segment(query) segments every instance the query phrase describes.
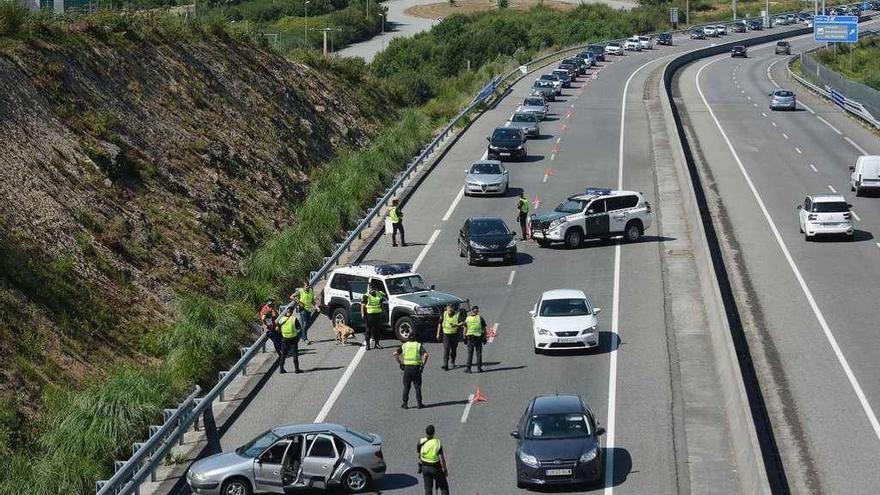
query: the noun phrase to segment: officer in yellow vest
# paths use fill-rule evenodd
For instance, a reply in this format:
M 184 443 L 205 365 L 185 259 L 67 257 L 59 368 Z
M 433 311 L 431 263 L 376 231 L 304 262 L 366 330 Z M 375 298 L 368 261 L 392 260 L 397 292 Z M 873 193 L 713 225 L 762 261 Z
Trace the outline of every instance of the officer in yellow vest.
M 424 484 L 424 491 L 425 495 L 432 495 L 435 483 L 440 490 L 442 495 L 449 495 L 449 489 L 447 479 L 447 466 L 444 452 L 439 440 L 435 436 L 435 427 L 432 425 L 428 425 L 425 430 L 426 436 L 421 439 L 418 444 L 417 449 L 419 457 L 419 468 L 423 476 Z
M 420 409 L 424 407 L 422 399 L 421 385 L 422 383 L 422 373 L 429 356 L 423 345 L 412 338 L 403 343 L 393 354 L 403 372 L 403 391 L 401 408 L 408 409 L 408 400 L 411 386 L 414 385 L 418 408 Z
M 486 338 L 486 322 L 479 313 L 479 307 L 475 305 L 471 309 L 470 313 L 465 320 L 465 337 L 467 345 L 467 361 L 465 373 L 471 373 L 472 361 L 474 352 L 476 349 L 477 363 L 477 372 L 482 374 L 482 348 Z
M 526 240 L 526 224 L 528 220 L 528 214 L 530 209 L 530 205 L 528 200 L 524 191 L 521 190 L 520 195 L 517 202 L 517 218 L 519 223 L 522 230 L 522 240 Z
M 403 211 L 398 207 L 398 202 L 396 199 L 391 201 L 388 212 L 388 217 L 392 225 L 392 246 L 397 246 L 397 242 L 396 240 L 398 232 L 400 233 L 401 246 L 406 247 L 407 245 L 405 241 L 405 233 L 402 222 L 403 216 Z
M 452 368 L 455 368 L 455 364 L 457 352 L 457 347 L 461 331 L 464 326 L 459 313 L 453 305 L 449 304 L 439 320 L 437 329 L 436 338 L 439 342 L 442 332 L 442 341 L 444 346 L 443 363 L 442 369 L 446 370 L 450 369 L 448 365 L 451 357 Z
M 295 302 L 298 308 L 299 313 L 302 326 L 302 331 L 301 340 L 310 346 L 312 342 L 308 337 L 308 331 L 310 326 L 313 322 L 318 311 L 319 307 L 315 300 L 314 290 L 310 285 L 308 280 L 304 280 L 301 288 L 297 289 L 290 297 L 291 301 Z
M 279 373 L 286 373 L 285 366 L 286 357 L 292 351 L 295 369 L 295 373 L 303 373 L 299 366 L 298 353 L 298 344 L 300 339 L 301 325 L 298 316 L 294 313 L 292 305 L 286 309 L 283 315 L 279 318 L 282 340 L 281 352 L 278 357 L 280 365 Z
M 370 340 L 372 339 L 377 349 L 381 348 L 379 341 L 382 328 L 382 312 L 383 310 L 382 301 L 388 297 L 381 291 L 377 290 L 370 279 L 368 293 L 363 296 L 361 307 L 361 315 L 366 324 L 365 342 L 366 346 L 366 350 L 370 350 Z

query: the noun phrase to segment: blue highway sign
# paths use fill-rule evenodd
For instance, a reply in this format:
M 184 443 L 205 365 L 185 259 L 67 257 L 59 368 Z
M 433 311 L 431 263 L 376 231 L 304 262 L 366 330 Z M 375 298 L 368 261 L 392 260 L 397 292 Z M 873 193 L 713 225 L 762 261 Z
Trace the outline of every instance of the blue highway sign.
M 814 17 L 814 37 L 816 42 L 835 42 L 854 43 L 858 41 L 858 16 L 834 16 L 820 15 Z

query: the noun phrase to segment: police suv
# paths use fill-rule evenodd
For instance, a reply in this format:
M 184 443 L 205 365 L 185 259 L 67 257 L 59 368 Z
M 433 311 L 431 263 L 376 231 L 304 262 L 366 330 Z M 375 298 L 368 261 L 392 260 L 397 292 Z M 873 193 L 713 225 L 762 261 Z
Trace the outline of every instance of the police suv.
M 399 340 L 404 340 L 414 337 L 420 340 L 428 340 L 421 335 L 432 335 L 442 313 L 449 303 L 462 310 L 467 301 L 454 295 L 434 290 L 434 286 L 426 283 L 420 274 L 412 272 L 412 265 L 405 263 L 386 263 L 366 261 L 360 264 L 337 268 L 331 273 L 322 293 L 321 297 L 325 311 L 333 323 L 343 323 L 353 327 L 362 327 L 366 325 L 361 316 L 360 311 L 363 296 L 371 285 L 387 296 L 387 303 L 383 303 L 383 320 Z
M 532 215 L 530 220 L 531 236 L 543 248 L 554 242 L 564 242 L 569 249 L 579 247 L 586 238 L 608 238 L 620 235 L 628 242 L 636 242 L 651 224 L 652 218 L 651 207 L 640 192 L 593 188 L 587 188 L 584 194 L 572 196 L 558 205 L 553 211 Z

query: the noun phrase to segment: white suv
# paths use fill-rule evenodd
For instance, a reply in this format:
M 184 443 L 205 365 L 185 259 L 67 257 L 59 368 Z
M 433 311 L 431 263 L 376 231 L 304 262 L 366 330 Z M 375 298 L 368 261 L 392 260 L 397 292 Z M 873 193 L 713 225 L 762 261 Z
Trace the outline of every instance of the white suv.
M 633 51 L 641 51 L 642 49 L 640 42 L 638 37 L 634 37 L 627 39 L 624 43 L 624 50 Z
M 563 242 L 570 248 L 579 247 L 586 238 L 609 238 L 621 234 L 628 243 L 637 241 L 652 222 L 651 207 L 640 192 L 587 188 L 584 194 L 572 196 L 558 205 L 552 212 L 532 215 L 530 225 L 532 238 L 542 247 L 554 242 Z
M 851 205 L 847 203 L 844 197 L 839 194 L 818 194 L 806 196 L 805 201 L 797 206 L 800 232 L 804 233 L 805 240 L 809 241 L 817 235 L 843 235 L 852 241 L 854 232 L 852 218 L 850 211 Z
M 365 263 L 337 268 L 330 274 L 321 296 L 324 310 L 333 323 L 343 323 L 354 327 L 364 326 L 360 313 L 363 296 L 370 285 L 387 295 L 387 304 L 383 304 L 383 319 L 398 339 L 404 340 L 413 337 L 423 341 L 432 335 L 440 316 L 447 304 L 452 304 L 462 309 L 467 301 L 453 295 L 434 290 L 434 286 L 426 283 L 420 274 L 412 272 L 412 265 L 405 263 Z

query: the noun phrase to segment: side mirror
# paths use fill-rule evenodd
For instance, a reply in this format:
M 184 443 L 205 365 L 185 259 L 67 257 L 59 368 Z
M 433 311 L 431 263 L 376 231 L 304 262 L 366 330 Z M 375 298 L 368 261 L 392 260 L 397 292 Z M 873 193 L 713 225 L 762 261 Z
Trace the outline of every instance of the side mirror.
M 847 206 L 850 210 L 852 208 L 852 204 L 849 204 L 848 202 Z
M 514 239 L 517 236 L 517 232 L 513 231 L 512 230 L 511 235 Z
M 530 316 L 534 318 L 536 314 L 536 311 L 534 310 L 530 310 L 529 312 Z
M 595 434 L 598 436 L 604 435 L 606 432 L 605 428 L 600 426 L 597 426 Z
M 593 308 L 593 314 L 595 315 L 599 314 L 602 310 L 602 308 Z
M 797 205 L 796 209 L 801 210 L 803 207 L 803 205 L 799 205 L 801 204 Z
M 849 166 L 849 171 L 854 172 L 855 170 L 855 166 Z
M 490 136 L 486 136 L 486 140 L 489 141 L 491 140 Z
M 518 431 L 512 431 L 510 434 L 510 436 L 517 439 L 519 438 L 519 434 Z
M 433 283 L 431 286 L 430 284 L 430 289 L 433 290 L 435 289 L 435 285 Z

